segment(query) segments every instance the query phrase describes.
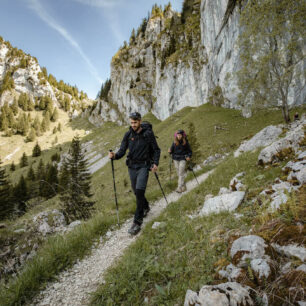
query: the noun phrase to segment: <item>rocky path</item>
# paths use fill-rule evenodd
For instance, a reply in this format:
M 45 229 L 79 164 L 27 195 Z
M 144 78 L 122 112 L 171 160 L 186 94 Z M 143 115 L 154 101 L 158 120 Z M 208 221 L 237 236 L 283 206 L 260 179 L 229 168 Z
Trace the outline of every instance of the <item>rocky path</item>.
M 127 232 L 132 223 L 132 219 L 128 219 L 119 229 L 107 233 L 105 239 L 103 238 L 101 242 L 97 247 L 93 249 L 91 254 L 82 260 L 78 262 L 70 269 L 61 273 L 58 278 L 58 282 L 50 283 L 45 290 L 40 293 L 31 305 L 75 305 L 87 305 L 90 299 L 90 293 L 94 292 L 103 281 L 103 276 L 106 270 L 116 262 L 127 248 L 141 235 L 141 231 L 136 237 L 131 237 Z M 162 198 L 152 204 L 150 213 L 144 221 L 143 227 L 149 222 L 160 215 L 167 205 L 164 198 Z M 174 192 L 167 195 L 168 203 L 175 202 L 185 194 L 197 187 L 197 183 L 195 179 L 187 183 L 187 191 L 182 194 Z M 198 180 L 200 183 L 206 180 L 213 170 L 199 176 Z

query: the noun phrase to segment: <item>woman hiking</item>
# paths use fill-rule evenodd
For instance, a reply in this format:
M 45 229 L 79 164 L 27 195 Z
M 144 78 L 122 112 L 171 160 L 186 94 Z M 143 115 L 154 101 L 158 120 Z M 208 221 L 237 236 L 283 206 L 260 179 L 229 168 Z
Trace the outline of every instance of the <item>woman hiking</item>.
M 192 151 L 188 142 L 186 134 L 183 130 L 179 130 L 175 133 L 174 137 L 174 141 L 168 151 L 172 156 L 177 173 L 178 177 L 178 186 L 176 190 L 176 192 L 180 193 L 186 191 L 186 185 L 184 181 L 186 176 L 186 161 L 190 161 L 192 155 Z

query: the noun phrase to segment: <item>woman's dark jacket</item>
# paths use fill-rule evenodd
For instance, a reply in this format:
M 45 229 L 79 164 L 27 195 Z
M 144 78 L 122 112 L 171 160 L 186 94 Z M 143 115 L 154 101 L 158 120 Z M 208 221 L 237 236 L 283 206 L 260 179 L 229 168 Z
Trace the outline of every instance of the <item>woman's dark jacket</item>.
M 192 152 L 191 148 L 187 139 L 185 139 L 187 144 L 183 145 L 183 141 L 181 140 L 177 146 L 174 141 L 172 144 L 170 148 L 173 160 L 179 160 L 177 161 L 184 160 L 188 157 L 191 158 L 192 154 Z

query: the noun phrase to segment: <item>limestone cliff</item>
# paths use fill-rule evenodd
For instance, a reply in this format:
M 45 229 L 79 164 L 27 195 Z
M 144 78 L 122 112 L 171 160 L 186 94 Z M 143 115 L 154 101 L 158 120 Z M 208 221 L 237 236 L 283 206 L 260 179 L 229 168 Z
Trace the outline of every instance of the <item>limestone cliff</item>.
M 104 120 L 118 121 L 123 122 L 127 117 L 129 112 L 136 110 L 143 114 L 150 111 L 157 117 L 162 120 L 186 106 L 197 106 L 208 102 L 226 107 L 241 109 L 237 99 L 239 91 L 237 85 L 236 73 L 241 67 L 240 54 L 237 41 L 241 28 L 239 24 L 239 20 L 244 1 L 232 0 L 189 0 L 184 2 L 184 6 L 182 14 L 173 11 L 169 5 L 163 9 L 157 6 L 153 7 L 150 17 L 144 21 L 137 31 L 133 31 L 129 43 L 124 43 L 112 60 L 111 67 L 111 86 L 106 98 L 98 100 L 96 109 L 92 112 L 91 121 L 97 123 Z M 289 104 L 303 104 L 305 97 L 305 77 L 294 81 L 290 90 Z M 241 110 L 244 116 L 251 116 L 250 109 L 246 108 Z M 304 87 L 302 94 L 300 89 Z
M 57 82 L 57 81 L 52 75 L 48 75 L 46 69 L 41 67 L 40 66 L 36 58 L 28 54 L 26 54 L 21 50 L 13 47 L 8 41 L 4 41 L 2 37 L 0 37 L 0 107 L 7 103 L 10 105 L 21 93 L 26 93 L 33 102 L 37 101 L 40 98 L 46 96 L 50 97 L 57 107 L 64 107 L 65 102 L 69 101 L 69 107 L 66 107 L 71 116 L 76 116 L 85 107 L 92 104 L 92 100 L 88 99 L 86 94 L 81 91 L 80 93 L 77 88 L 66 84 L 62 81 Z

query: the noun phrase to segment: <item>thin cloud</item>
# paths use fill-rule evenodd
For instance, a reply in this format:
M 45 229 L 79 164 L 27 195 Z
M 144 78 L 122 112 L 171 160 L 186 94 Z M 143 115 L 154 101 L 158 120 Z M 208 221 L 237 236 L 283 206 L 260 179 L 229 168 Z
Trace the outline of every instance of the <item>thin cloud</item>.
M 96 7 L 113 7 L 119 4 L 123 0 L 72 0 L 78 2 L 82 4 L 91 6 Z
M 68 32 L 65 28 L 60 25 L 48 14 L 39 1 L 40 0 L 30 0 L 30 8 L 34 10 L 37 15 L 49 26 L 58 32 L 79 54 L 83 59 L 87 65 L 91 74 L 92 74 L 99 83 L 102 83 L 103 81 L 100 77 L 96 69 L 90 60 L 83 51 L 79 44 L 76 41 Z

